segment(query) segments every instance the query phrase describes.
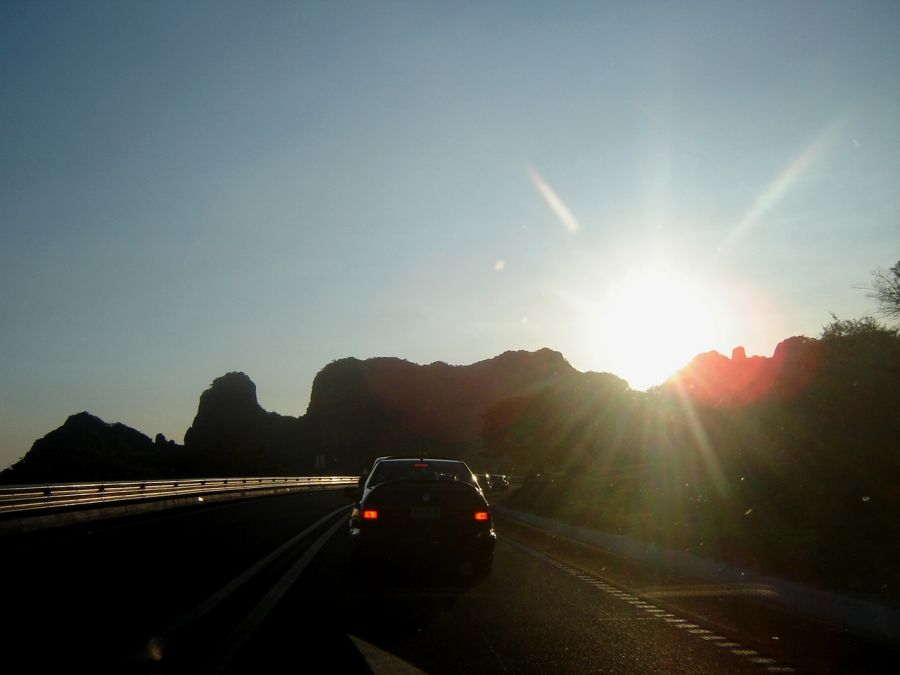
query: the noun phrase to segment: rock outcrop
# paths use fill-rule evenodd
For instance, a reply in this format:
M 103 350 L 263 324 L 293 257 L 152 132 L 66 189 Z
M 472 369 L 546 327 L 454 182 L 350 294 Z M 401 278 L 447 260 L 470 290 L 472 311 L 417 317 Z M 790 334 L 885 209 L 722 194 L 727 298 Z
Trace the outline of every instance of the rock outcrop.
M 255 383 L 243 372 L 230 372 L 214 380 L 209 388 L 201 395 L 196 416 L 185 434 L 185 447 L 189 473 L 194 474 L 231 476 L 295 474 L 311 470 L 303 452 L 304 442 L 302 421 L 297 418 L 266 411 L 258 404 Z
M 29 452 L 18 462 L 0 474 L 0 482 L 18 484 L 54 482 L 79 482 L 163 478 L 176 473 L 180 459 L 180 447 L 173 444 L 157 445 L 147 436 L 121 423 L 110 424 L 86 411 L 70 416 L 63 425 L 36 441 Z

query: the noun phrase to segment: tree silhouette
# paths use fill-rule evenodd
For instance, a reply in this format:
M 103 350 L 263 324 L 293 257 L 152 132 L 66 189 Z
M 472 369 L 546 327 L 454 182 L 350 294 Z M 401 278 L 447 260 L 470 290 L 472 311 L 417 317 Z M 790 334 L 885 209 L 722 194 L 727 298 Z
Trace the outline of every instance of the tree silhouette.
M 900 329 L 892 328 L 885 326 L 872 317 L 863 317 L 859 319 L 840 319 L 832 313 L 832 321 L 823 327 L 820 337 L 824 340 L 843 338 L 874 336 L 897 338 Z
M 900 319 L 900 260 L 887 271 L 880 268 L 872 272 L 873 280 L 871 285 L 867 287 L 870 291 L 867 295 L 877 301 L 879 306 L 879 313 L 895 319 Z

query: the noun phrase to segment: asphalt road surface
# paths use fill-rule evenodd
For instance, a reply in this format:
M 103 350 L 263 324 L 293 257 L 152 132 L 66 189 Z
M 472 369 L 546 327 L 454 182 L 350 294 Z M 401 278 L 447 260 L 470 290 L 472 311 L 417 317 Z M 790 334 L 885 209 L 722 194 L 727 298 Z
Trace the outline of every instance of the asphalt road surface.
M 725 591 L 686 593 L 691 581 L 641 573 L 634 564 L 501 519 L 493 575 L 479 583 L 456 571 L 433 568 L 405 571 L 350 567 L 346 512 L 336 512 L 348 503 L 341 493 L 315 493 L 264 498 L 1 539 L 4 627 L 0 667 L 39 672 L 61 667 L 113 672 L 243 672 L 646 673 L 896 672 L 897 650 L 768 608 L 765 599 Z
M 280 652 L 282 645 L 298 644 L 302 634 L 322 634 L 324 624 L 363 641 L 363 652 L 373 660 L 375 672 L 398 673 L 403 665 L 428 673 L 660 673 L 895 672 L 899 652 L 771 607 L 766 598 L 734 593 L 731 587 L 716 595 L 705 586 L 701 593 L 666 596 L 659 588 L 697 588 L 681 579 L 636 571 L 629 561 L 611 561 L 574 543 L 530 532 L 512 522 L 500 520 L 493 575 L 479 584 L 458 576 L 425 569 L 413 574 L 373 569 L 369 575 L 348 577 L 349 538 L 343 528 L 335 533 L 301 583 L 285 598 L 270 626 L 248 650 L 236 672 L 251 672 L 250 664 L 283 664 L 294 651 Z M 315 625 L 307 623 L 304 609 L 316 604 L 323 608 Z M 631 590 L 635 587 L 655 589 L 650 594 Z M 378 658 L 387 659 L 379 669 Z

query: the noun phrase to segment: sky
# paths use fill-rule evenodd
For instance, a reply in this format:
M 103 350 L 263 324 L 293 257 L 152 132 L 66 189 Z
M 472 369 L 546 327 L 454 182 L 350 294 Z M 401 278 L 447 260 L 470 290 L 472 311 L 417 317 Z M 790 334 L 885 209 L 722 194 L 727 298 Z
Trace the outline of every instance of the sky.
M 335 358 L 395 356 L 419 363 L 468 364 L 513 349 L 556 348 L 579 370 L 612 371 L 640 390 L 659 383 L 699 352 L 744 346 L 748 354 L 771 355 L 778 341 L 793 335 L 817 336 L 832 313 L 847 319 L 874 313 L 876 306 L 859 286 L 900 259 L 900 6 L 894 2 L 291 2 L 7 2 L 0 7 L 0 465 L 14 463 L 39 438 L 81 410 L 180 442 L 194 415 L 199 395 L 219 375 L 240 369 L 256 382 L 261 406 L 283 414 L 304 414 L 314 374 Z

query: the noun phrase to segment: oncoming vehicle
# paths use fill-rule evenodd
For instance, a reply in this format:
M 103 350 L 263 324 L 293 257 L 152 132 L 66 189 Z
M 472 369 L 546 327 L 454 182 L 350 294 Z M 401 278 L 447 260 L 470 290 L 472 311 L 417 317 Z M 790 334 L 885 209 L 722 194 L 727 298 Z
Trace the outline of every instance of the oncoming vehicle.
M 504 491 L 508 490 L 510 486 L 510 482 L 507 476 L 502 474 L 490 474 L 491 489 L 495 491 Z
M 486 576 L 491 572 L 496 537 L 490 507 L 474 475 L 464 462 L 444 459 L 380 458 L 374 464 L 361 490 L 356 493 L 357 501 L 352 511 L 349 523 L 355 561 L 378 560 L 396 564 L 430 569 L 440 563 L 451 563 L 461 570 L 476 577 Z

